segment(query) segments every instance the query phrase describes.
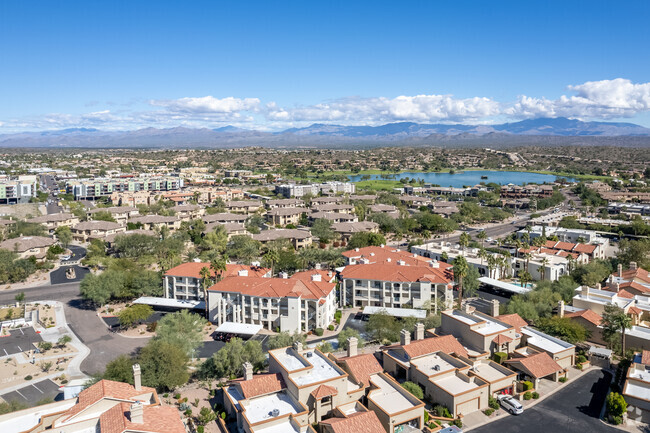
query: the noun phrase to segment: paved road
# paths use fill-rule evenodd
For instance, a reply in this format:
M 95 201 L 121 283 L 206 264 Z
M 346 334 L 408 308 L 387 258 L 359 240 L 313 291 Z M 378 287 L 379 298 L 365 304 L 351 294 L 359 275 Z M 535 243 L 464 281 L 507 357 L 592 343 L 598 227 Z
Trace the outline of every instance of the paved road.
M 50 284 L 55 285 L 64 284 L 72 282 L 80 282 L 90 271 L 88 268 L 75 265 L 73 266 L 63 266 L 55 270 L 50 273 Z M 68 278 L 67 273 L 70 268 L 74 269 L 74 273 L 75 277 L 70 279 Z
M 574 382 L 569 384 L 563 389 L 518 416 L 508 416 L 471 431 L 478 433 L 518 433 L 524 431 L 528 433 L 546 433 L 551 432 L 572 433 L 615 432 L 619 431 L 602 423 L 598 418 L 611 380 L 611 374 L 599 370 L 595 370 L 585 374 Z
M 67 322 L 72 330 L 90 350 L 90 355 L 81 363 L 81 368 L 84 373 L 91 374 L 102 372 L 108 362 L 122 354 L 130 354 L 146 344 L 149 339 L 143 338 L 129 338 L 109 332 L 107 327 L 97 315 L 94 309 L 86 308 L 79 295 L 79 282 L 45 286 L 30 288 L 24 290 L 4 292 L 0 293 L 0 303 L 13 302 L 16 294 L 23 291 L 28 302 L 43 300 L 55 300 L 63 303 Z

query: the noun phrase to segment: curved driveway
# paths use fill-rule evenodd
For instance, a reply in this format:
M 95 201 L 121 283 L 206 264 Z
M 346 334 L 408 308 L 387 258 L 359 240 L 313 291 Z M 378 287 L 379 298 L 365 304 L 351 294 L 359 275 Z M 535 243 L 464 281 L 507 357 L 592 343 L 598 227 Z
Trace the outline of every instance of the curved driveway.
M 129 338 L 110 333 L 106 326 L 93 309 L 87 309 L 79 295 L 79 282 L 74 282 L 54 285 L 42 286 L 22 290 L 6 291 L 0 292 L 0 303 L 13 303 L 15 295 L 21 292 L 25 292 L 25 301 L 30 302 L 50 300 L 63 302 L 67 322 L 69 326 L 79 338 L 90 350 L 89 356 L 82 362 L 81 367 L 83 372 L 90 375 L 103 372 L 107 363 L 122 354 L 130 354 L 147 344 L 148 338 Z

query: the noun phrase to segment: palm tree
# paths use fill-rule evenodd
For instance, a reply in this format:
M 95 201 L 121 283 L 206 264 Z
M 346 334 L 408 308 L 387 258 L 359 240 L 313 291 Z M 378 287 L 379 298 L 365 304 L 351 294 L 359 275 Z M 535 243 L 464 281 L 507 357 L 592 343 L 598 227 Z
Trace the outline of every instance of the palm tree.
M 543 282 L 545 279 L 545 273 L 546 267 L 549 263 L 549 259 L 547 257 L 543 257 L 541 261 L 540 260 L 542 270 L 541 279 Z
M 459 241 L 459 245 L 462 247 L 463 253 L 465 249 L 468 246 L 471 239 L 469 234 L 466 232 L 464 232 L 460 234 Z
M 486 250 L 482 247 L 481 247 L 478 252 L 478 256 L 481 260 L 481 265 L 483 265 L 483 260 L 488 258 L 489 256 Z
M 632 327 L 632 320 L 621 308 L 613 304 L 605 306 L 605 310 L 603 314 L 603 334 L 613 336 L 617 332 L 621 331 L 621 355 L 625 356 L 626 330 Z
M 531 282 L 532 278 L 528 271 L 522 270 L 520 270 L 518 274 L 518 275 L 520 282 L 521 287 L 526 287 L 529 282 Z
M 211 261 L 210 267 L 215 276 L 215 280 L 218 282 L 223 278 L 224 274 L 227 270 L 227 260 L 228 262 L 227 256 L 222 256 Z
M 487 264 L 489 272 L 489 277 L 492 278 L 493 276 L 493 271 L 496 267 L 497 265 L 497 261 L 495 256 L 490 254 L 487 258 Z
M 203 294 L 204 302 L 205 302 L 206 314 L 208 311 L 208 305 L 207 290 L 211 275 L 210 269 L 206 266 L 205 266 L 201 268 L 199 273 L 202 279 Z
M 457 280 L 459 289 L 458 295 L 459 303 L 459 308 L 462 308 L 463 281 L 463 277 L 467 276 L 468 270 L 468 264 L 464 256 L 459 255 L 454 259 L 453 264 L 453 270 L 454 276 Z
M 524 253 L 525 263 L 525 268 L 526 272 L 528 272 L 529 266 L 529 262 L 532 257 L 532 254 L 528 251 Z M 530 247 L 526 245 L 525 248 L 525 250 L 529 250 L 530 248 Z
M 567 256 L 568 266 L 568 270 L 569 274 L 571 273 L 574 268 L 576 264 L 576 259 L 573 255 L 569 255 Z
M 511 271 L 511 255 L 509 251 L 505 251 L 502 255 L 501 257 L 501 261 L 502 267 L 501 272 L 500 272 L 502 276 L 506 276 L 506 272 L 504 271 L 508 271 L 507 276 L 511 275 L 510 274 L 509 268 Z
M 273 249 L 269 249 L 264 255 L 263 258 L 266 263 L 270 265 L 271 269 L 271 274 L 273 277 L 274 271 L 274 266 L 279 260 L 279 255 L 277 250 Z
M 479 232 L 477 236 L 477 238 L 481 241 L 481 245 L 482 247 L 484 246 L 484 242 L 487 238 L 487 234 L 484 230 L 480 232 Z

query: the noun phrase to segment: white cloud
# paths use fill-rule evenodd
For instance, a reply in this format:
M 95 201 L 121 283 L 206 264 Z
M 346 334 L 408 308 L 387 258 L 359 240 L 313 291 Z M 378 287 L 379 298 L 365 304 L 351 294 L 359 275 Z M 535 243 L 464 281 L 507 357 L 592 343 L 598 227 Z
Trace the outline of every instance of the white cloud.
M 233 113 L 243 111 L 257 111 L 261 101 L 257 98 L 240 98 L 228 97 L 220 99 L 212 96 L 206 96 L 204 97 L 187 97 L 174 100 L 155 100 L 151 101 L 151 105 L 164 107 L 171 112 L 194 113 Z
M 457 98 L 452 95 L 403 95 L 392 98 L 382 97 L 349 97 L 331 100 L 311 105 L 281 106 L 272 101 L 263 102 L 258 98 L 215 97 L 211 96 L 131 102 L 120 105 L 119 111 L 101 110 L 80 114 L 55 113 L 11 119 L 0 119 L 0 132 L 55 129 L 75 127 L 95 127 L 108 130 L 138 129 L 144 127 L 168 128 L 177 126 L 213 128 L 229 124 L 240 127 L 270 130 L 304 126 L 311 123 L 332 123 L 352 125 L 373 125 L 403 121 L 426 123 L 460 123 L 487 124 L 509 120 L 545 117 L 567 117 L 585 119 L 606 119 L 632 117 L 640 113 L 650 111 L 650 83 L 633 83 L 627 79 L 618 78 L 612 80 L 592 81 L 566 87 L 571 94 L 554 99 L 523 95 L 512 101 L 496 101 L 487 97 Z

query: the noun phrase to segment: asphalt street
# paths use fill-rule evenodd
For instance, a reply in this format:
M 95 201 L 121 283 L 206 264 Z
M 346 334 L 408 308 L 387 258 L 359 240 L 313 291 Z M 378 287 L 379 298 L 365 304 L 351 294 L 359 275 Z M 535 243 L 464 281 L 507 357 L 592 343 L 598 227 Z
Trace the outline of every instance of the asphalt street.
M 55 285 L 64 284 L 72 282 L 80 282 L 90 271 L 88 268 L 75 265 L 73 266 L 63 266 L 55 270 L 50 273 L 50 284 Z M 69 269 L 74 269 L 74 278 L 69 278 L 67 273 Z
M 569 384 L 563 389 L 550 396 L 540 403 L 533 407 L 525 410 L 523 414 L 516 416 L 507 416 L 484 426 L 470 430 L 477 433 L 517 433 L 525 431 L 529 433 L 546 433 L 550 432 L 573 433 L 602 432 L 617 432 L 618 430 L 603 423 L 599 419 L 600 412 L 604 402 L 611 379 L 611 374 L 600 370 L 593 370 Z

